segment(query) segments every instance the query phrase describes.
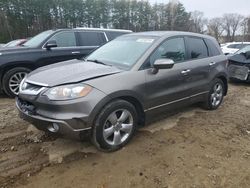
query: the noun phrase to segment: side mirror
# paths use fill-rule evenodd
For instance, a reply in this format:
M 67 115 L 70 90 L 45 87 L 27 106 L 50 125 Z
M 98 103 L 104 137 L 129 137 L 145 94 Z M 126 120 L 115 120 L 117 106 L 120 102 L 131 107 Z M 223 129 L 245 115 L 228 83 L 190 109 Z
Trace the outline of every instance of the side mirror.
M 55 40 L 51 40 L 47 42 L 45 46 L 47 50 L 51 50 L 49 49 L 53 48 L 57 47 L 57 44 Z
M 171 69 L 174 65 L 175 64 L 173 60 L 171 59 L 158 59 L 154 62 L 153 67 L 153 73 L 157 73 L 159 69 Z

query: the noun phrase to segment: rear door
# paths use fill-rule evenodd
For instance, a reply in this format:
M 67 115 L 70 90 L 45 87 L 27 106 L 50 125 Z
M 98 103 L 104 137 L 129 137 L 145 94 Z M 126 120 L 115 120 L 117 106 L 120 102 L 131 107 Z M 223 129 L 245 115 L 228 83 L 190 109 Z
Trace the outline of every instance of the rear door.
M 84 57 L 91 53 L 92 52 L 99 47 L 107 42 L 107 37 L 106 37 L 104 32 L 94 31 L 77 31 L 77 44 L 79 47 L 79 52 L 78 56 L 80 57 Z
M 208 48 L 203 38 L 195 37 L 185 37 L 185 40 L 187 48 L 188 68 L 188 72 L 186 75 L 186 87 L 188 88 L 190 96 L 191 95 L 201 95 L 207 92 L 207 89 L 209 82 L 210 66 L 213 66 L 213 62 L 209 56 Z

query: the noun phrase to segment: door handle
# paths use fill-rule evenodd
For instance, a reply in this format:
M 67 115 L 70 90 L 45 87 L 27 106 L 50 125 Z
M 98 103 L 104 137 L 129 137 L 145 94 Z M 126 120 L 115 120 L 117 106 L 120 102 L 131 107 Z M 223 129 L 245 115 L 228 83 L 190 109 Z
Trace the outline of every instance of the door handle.
M 186 75 L 187 74 L 192 70 L 188 69 L 186 70 L 181 71 L 181 75 L 182 74 Z
M 208 65 L 211 66 L 212 66 L 216 64 L 216 62 L 212 62 Z
M 72 51 L 74 52 L 70 52 L 73 54 L 80 54 L 80 51 Z

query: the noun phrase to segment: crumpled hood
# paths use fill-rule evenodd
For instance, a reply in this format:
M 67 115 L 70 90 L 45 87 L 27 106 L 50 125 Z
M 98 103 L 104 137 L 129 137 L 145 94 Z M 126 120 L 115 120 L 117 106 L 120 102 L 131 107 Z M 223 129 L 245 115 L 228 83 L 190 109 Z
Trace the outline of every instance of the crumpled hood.
M 65 61 L 63 62 L 54 64 L 37 69 L 29 74 L 26 79 L 27 82 L 34 83 L 34 82 L 39 84 L 44 85 L 51 87 L 58 85 L 60 85 L 70 83 L 75 83 L 99 77 L 117 73 L 122 72 L 122 70 L 118 69 L 119 68 L 99 64 L 92 62 L 85 62 L 82 60 L 78 60 L 73 60 Z
M 238 62 L 239 63 L 250 64 L 250 59 L 247 59 L 245 55 L 241 54 L 238 54 L 231 56 L 228 58 L 230 62 L 231 61 Z

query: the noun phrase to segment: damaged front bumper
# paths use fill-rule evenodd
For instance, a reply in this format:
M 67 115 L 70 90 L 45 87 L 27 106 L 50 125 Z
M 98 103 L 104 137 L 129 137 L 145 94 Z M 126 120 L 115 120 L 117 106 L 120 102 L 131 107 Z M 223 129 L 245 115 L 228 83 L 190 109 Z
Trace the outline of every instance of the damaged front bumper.
M 231 64 L 228 69 L 229 69 L 229 77 L 231 78 L 240 80 L 245 81 L 250 81 L 250 68 L 246 66 L 243 66 Z
M 16 100 L 16 106 L 19 112 L 19 114 L 20 118 L 32 124 L 38 129 L 44 131 L 48 131 L 53 133 L 57 133 L 68 136 L 68 137 L 73 138 L 80 138 L 80 133 L 85 132 L 90 132 L 91 128 L 91 127 L 84 128 L 78 129 L 74 129 L 72 126 L 73 121 L 69 122 L 66 120 L 60 120 L 44 117 L 40 115 L 34 113 L 32 105 L 25 102 L 18 98 Z

